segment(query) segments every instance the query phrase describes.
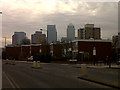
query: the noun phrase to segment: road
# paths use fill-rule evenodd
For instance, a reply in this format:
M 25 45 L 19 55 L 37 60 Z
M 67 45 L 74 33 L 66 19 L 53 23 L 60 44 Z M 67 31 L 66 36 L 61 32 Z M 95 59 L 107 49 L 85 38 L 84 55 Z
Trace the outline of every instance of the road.
M 21 62 L 17 62 L 16 65 L 5 64 L 3 61 L 3 88 L 111 88 L 109 87 L 94 83 L 80 79 L 78 79 L 78 78 L 80 74 L 80 68 L 75 65 L 60 64 L 48 63 L 41 63 L 41 67 L 40 69 L 36 69 L 32 68 L 32 64 L 31 63 Z

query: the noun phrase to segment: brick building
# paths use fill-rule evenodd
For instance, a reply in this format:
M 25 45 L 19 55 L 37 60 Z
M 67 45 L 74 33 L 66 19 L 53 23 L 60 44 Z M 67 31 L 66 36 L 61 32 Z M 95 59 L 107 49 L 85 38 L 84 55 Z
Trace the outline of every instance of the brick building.
M 99 61 L 100 60 L 105 61 L 107 56 L 109 56 L 109 59 L 112 59 L 112 42 L 107 40 L 75 40 L 77 41 L 73 41 L 73 46 L 72 50 L 73 54 L 71 55 L 75 56 L 76 54 L 76 57 L 79 61 L 86 60 L 86 59 L 90 61 L 94 61 L 92 60 Z
M 21 55 L 21 47 L 19 46 L 13 46 L 15 47 L 11 46 L 10 47 L 6 47 L 6 58 L 9 59 L 19 59 Z
M 51 55 L 56 59 L 62 59 L 63 55 L 62 46 L 61 44 L 51 44 L 50 48 L 51 52 Z
M 29 45 L 15 46 L 7 46 L 6 49 L 6 58 L 9 59 L 23 60 L 27 60 L 27 58 L 35 54 L 42 53 L 42 54 L 46 54 L 50 53 L 50 45 L 43 45 L 37 44 L 39 45 Z

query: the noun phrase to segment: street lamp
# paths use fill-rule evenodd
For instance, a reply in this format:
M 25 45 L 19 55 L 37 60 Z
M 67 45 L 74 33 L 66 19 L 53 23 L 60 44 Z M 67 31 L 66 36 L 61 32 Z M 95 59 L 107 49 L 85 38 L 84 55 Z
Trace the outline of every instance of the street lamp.
M 6 46 L 6 37 L 2 37 L 5 39 L 5 48 Z
M 96 47 L 94 45 L 93 49 L 93 53 L 94 59 L 94 64 L 95 66 L 95 61 L 96 51 Z
M 94 63 L 93 64 L 95 65 L 96 60 L 95 56 L 96 58 L 96 53 L 95 40 L 95 29 L 93 27 L 93 35 L 94 43 L 93 52 L 93 56 L 94 60 L 93 61 Z

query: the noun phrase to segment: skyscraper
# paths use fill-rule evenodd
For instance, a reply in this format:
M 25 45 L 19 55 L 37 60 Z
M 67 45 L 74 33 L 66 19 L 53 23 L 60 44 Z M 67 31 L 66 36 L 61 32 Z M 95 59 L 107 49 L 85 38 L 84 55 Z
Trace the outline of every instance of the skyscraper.
M 57 40 L 57 36 L 56 25 L 47 25 L 47 39 L 48 43 L 56 42 Z
M 34 35 L 33 33 L 31 36 L 31 40 L 32 44 L 42 44 L 46 42 L 46 35 L 44 33 L 43 35 L 41 31 L 36 31 Z
M 75 39 L 75 28 L 73 24 L 71 22 L 67 27 L 67 39 L 70 40 L 70 41 Z
M 20 45 L 22 42 L 22 40 L 26 39 L 26 33 L 22 32 L 14 32 L 14 35 L 12 37 L 12 45 Z
M 97 39 L 101 39 L 101 29 L 98 27 L 94 27 L 94 24 L 86 24 L 84 28 L 82 28 L 78 29 L 78 39 L 88 39 L 92 38 Z

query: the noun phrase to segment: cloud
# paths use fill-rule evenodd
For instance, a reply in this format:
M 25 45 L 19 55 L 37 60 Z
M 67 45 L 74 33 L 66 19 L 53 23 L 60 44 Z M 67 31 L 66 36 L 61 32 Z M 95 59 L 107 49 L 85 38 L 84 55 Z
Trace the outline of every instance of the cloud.
M 70 0 L 69 1 L 63 0 L 41 0 L 38 2 L 29 2 L 25 0 L 23 1 L 18 1 L 14 0 L 14 4 L 13 2 L 2 2 L 3 20 L 3 36 L 7 36 L 8 38 L 12 38 L 11 37 L 15 31 L 25 31 L 30 39 L 30 35 L 34 33 L 35 31 L 40 29 L 41 28 L 46 29 L 46 26 L 49 24 L 54 24 L 57 26 L 58 38 L 61 38 L 62 36 L 66 36 L 66 29 L 68 24 L 72 22 L 75 26 L 76 30 L 79 28 L 84 26 L 84 24 L 89 23 L 94 23 L 95 25 L 96 26 L 101 27 L 102 33 L 102 37 L 105 38 L 110 38 L 113 34 L 117 34 L 117 27 L 118 13 L 117 15 L 118 10 L 117 3 L 101 2 L 103 3 L 93 2 L 85 2 Z

